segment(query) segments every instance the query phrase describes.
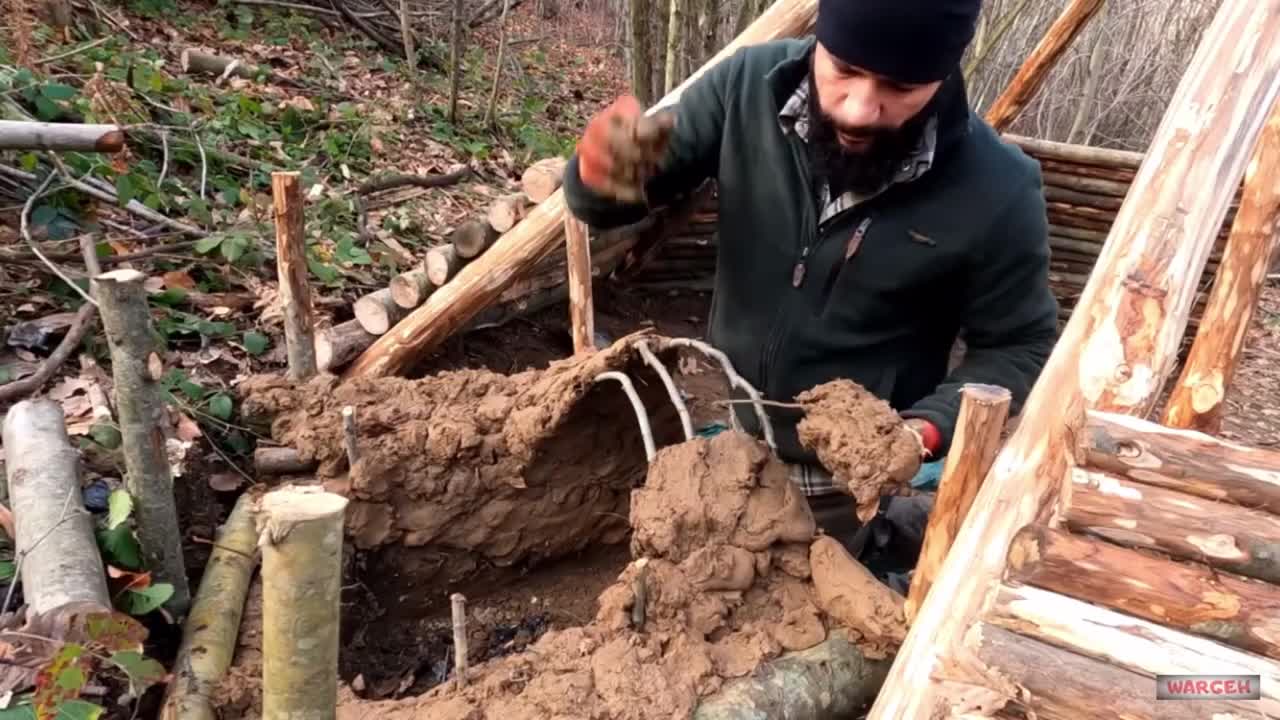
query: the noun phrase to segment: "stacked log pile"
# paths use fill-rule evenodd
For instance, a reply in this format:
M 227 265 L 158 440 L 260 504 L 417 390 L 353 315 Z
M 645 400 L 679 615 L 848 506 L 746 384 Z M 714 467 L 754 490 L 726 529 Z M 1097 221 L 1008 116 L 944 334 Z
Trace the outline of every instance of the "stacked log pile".
M 1013 135 L 1004 136 L 1041 164 L 1048 215 L 1051 256 L 1050 283 L 1060 302 L 1060 323 L 1064 324 L 1084 287 L 1144 155 L 1138 153 L 1053 142 Z M 638 269 L 627 279 L 647 286 L 709 289 L 715 269 L 717 204 L 713 196 L 694 216 L 686 229 L 664 240 L 650 261 Z M 1192 327 L 1198 323 L 1240 200 L 1238 192 L 1220 231 L 1217 243 L 1198 285 L 1198 294 L 1191 320 Z

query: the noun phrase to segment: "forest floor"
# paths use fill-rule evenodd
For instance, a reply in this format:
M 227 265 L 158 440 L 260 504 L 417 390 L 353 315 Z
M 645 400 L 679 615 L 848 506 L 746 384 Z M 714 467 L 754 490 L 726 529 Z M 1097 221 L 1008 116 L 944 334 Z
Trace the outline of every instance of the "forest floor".
M 277 300 L 269 169 L 299 170 L 303 173 L 311 276 L 321 325 L 349 320 L 354 299 L 385 284 L 500 195 L 517 191 L 522 170 L 538 158 L 568 153 L 588 116 L 626 89 L 625 66 L 612 43 L 613 20 L 564 8 L 555 23 L 539 19 L 530 2 L 513 10 L 494 127 L 483 122 L 493 82 L 499 22 L 484 23 L 467 39 L 457 124 L 448 120 L 448 40 L 447 22 L 425 20 L 423 62 L 414 72 L 353 31 L 335 31 L 310 14 L 223 1 L 131 0 L 99 4 L 107 24 L 96 29 L 92 13 L 80 13 L 82 33 L 66 43 L 38 20 L 28 49 L 0 42 L 0 93 L 36 119 L 80 119 L 136 125 L 153 133 L 117 157 L 67 152 L 62 159 L 75 173 L 103 177 L 121 197 L 206 230 L 208 237 L 192 242 L 123 208 L 58 184 L 26 208 L 32 241 L 85 290 L 78 238 L 90 232 L 107 267 L 135 267 L 147 274 L 155 327 L 167 344 L 165 386 L 172 422 L 169 447 L 189 572 L 194 588 L 217 528 L 240 493 L 254 482 L 251 457 L 258 436 L 241 421 L 236 387 L 249 376 L 285 368 L 283 328 Z M 0 384 L 28 377 L 57 345 L 81 301 L 78 293 L 31 252 L 19 229 L 31 186 L 0 181 Z M 422 692 L 444 677 L 448 655 L 447 602 L 420 617 L 389 618 L 361 599 L 345 632 L 342 678 L 362 697 L 391 698 Z M 626 545 L 599 549 L 549 568 L 518 588 L 496 588 L 476 602 L 491 631 L 490 655 L 517 649 L 551 626 L 582 622 L 594 614 L 596 592 L 614 579 L 628 558 Z M 85 504 L 102 519 L 123 471 L 118 432 L 99 399 L 112 396 L 109 356 L 100 328 L 37 394 L 61 402 L 71 434 L 87 460 Z M 572 353 L 567 310 L 563 302 L 507 324 L 452 337 L 414 369 L 415 376 L 460 368 L 485 368 L 506 374 L 545 366 Z M 1269 285 L 1250 329 L 1246 355 L 1230 392 L 1225 438 L 1266 447 L 1280 446 L 1280 287 Z M 646 326 L 675 337 L 701 337 L 710 304 L 706 293 L 650 291 L 601 283 L 595 295 L 596 328 L 612 339 Z M 186 75 L 178 60 L 189 47 L 269 68 L 278 78 L 267 82 Z M 405 188 L 373 197 L 359 186 L 385 172 L 444 175 L 466 164 L 473 177 L 445 188 Z M 153 608 L 146 577 L 124 571 L 138 568 L 136 548 L 110 546 L 103 553 L 118 572 L 115 590 Z M 681 376 L 696 414 L 704 422 L 725 412 L 713 402 L 724 390 L 717 373 Z M 181 633 L 156 612 L 142 612 L 153 635 L 147 651 L 167 663 Z M 42 153 L 0 152 L 0 165 L 30 173 L 47 161 Z M 0 577 L 13 576 L 11 547 Z

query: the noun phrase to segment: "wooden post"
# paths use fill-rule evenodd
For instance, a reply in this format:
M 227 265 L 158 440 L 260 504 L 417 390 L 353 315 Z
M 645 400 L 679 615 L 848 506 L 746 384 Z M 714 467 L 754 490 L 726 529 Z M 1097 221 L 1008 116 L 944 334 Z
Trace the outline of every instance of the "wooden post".
M 358 430 L 354 406 L 345 406 L 342 411 L 345 450 L 347 455 L 349 468 L 354 468 L 359 457 L 358 440 Z
M 1225 396 L 1243 351 L 1246 335 L 1280 237 L 1280 104 L 1276 104 L 1257 144 L 1246 178 L 1240 209 L 1235 219 L 1200 325 L 1181 374 L 1167 403 L 1163 423 L 1171 427 L 1189 428 L 1211 433 L 1219 432 Z
M 528 216 L 482 255 L 462 269 L 450 283 L 432 294 L 427 301 L 398 325 L 396 330 L 380 337 L 344 372 L 343 379 L 398 374 L 487 307 L 532 266 L 552 251 L 563 229 L 563 220 L 567 211 L 562 187 L 531 211 Z M 778 0 L 740 35 L 650 110 L 651 114 L 677 102 L 686 88 L 710 68 L 745 46 L 780 38 L 800 35 L 812 27 L 818 0 Z
M 455 687 L 460 688 L 465 688 L 467 684 L 469 647 L 466 623 L 466 597 L 459 593 L 454 593 L 450 595 L 451 605 L 452 632 L 454 645 L 455 667 Z
M 273 172 L 272 177 L 273 202 L 275 218 L 277 261 L 280 301 L 283 307 L 290 379 L 305 381 L 317 373 L 314 345 L 314 333 L 310 289 L 307 275 L 305 229 L 303 212 L 304 202 L 298 172 Z
M 905 606 L 906 619 L 910 624 L 938 573 L 956 535 L 996 457 L 1011 401 L 1011 394 L 1007 389 L 990 385 L 968 384 L 962 388 L 962 400 L 953 441 L 943 469 L 933 509 L 930 514 L 918 563 L 912 578 Z
M 594 316 L 592 294 L 592 279 L 588 229 L 585 224 L 566 213 L 564 224 L 567 252 L 567 280 L 569 287 L 571 329 L 575 354 L 594 352 Z
M 111 357 L 114 384 L 126 471 L 125 486 L 133 500 L 137 521 L 137 535 L 146 563 L 156 582 L 170 583 L 175 590 L 165 607 L 181 618 L 189 609 L 190 595 L 182 551 L 182 541 L 173 491 L 173 482 L 162 429 L 165 422 L 165 407 L 158 376 L 153 371 L 160 357 L 155 343 L 142 272 L 125 269 L 100 274 L 96 280 L 97 298 Z
M 998 132 L 1002 132 L 1013 122 L 1038 91 L 1061 55 L 1103 5 L 1104 0 L 1071 0 L 1032 52 L 1004 91 L 991 106 L 986 115 L 987 122 Z
M 263 570 L 263 720 L 289 720 L 302 717 L 311 720 L 333 720 L 336 713 L 344 514 L 348 499 L 313 486 L 277 489 L 263 497 L 258 521 Z
M 218 535 L 195 597 L 190 616 L 185 623 L 183 638 L 174 667 L 174 678 L 167 688 L 160 716 L 161 720 L 217 720 L 216 691 L 222 677 L 231 665 L 237 645 L 241 620 L 251 580 L 258 563 L 257 535 L 252 510 L 255 498 L 247 492 L 241 495 Z
M 32 614 L 39 615 L 73 603 L 88 603 L 102 609 L 112 608 L 104 568 L 94 536 L 93 518 L 85 511 L 81 496 L 79 457 L 67 434 L 62 406 L 48 399 L 20 401 L 11 407 L 3 422 L 3 442 L 9 499 L 13 510 L 15 559 L 19 561 L 24 596 Z
M 1280 6 L 1248 0 L 1224 0 L 1207 29 L 1158 129 L 1086 287 L 1021 412 L 1019 424 L 999 454 L 915 620 L 867 720 L 918 720 L 950 711 L 944 686 L 930 679 L 961 650 L 962 637 L 981 612 L 988 592 L 1005 570 L 1009 544 L 1018 529 L 1049 515 L 1060 491 L 1085 407 L 1142 415 L 1149 413 L 1171 369 L 1195 296 L 1195 280 L 1203 270 L 1225 213 L 1280 85 Z M 1216 68 L 1225 63 L 1236 70 L 1225 74 Z

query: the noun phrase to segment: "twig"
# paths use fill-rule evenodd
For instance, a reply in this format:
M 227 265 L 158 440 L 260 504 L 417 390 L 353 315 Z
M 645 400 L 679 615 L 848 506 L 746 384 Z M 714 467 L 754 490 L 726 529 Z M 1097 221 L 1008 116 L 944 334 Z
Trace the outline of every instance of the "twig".
M 448 186 L 456 184 L 472 174 L 472 169 L 468 166 L 448 174 L 442 175 L 425 176 L 393 173 L 368 180 L 357 188 L 357 194 L 362 195 L 371 194 L 410 185 L 425 188 L 435 188 Z
M 126 206 L 126 210 L 143 218 L 189 234 L 204 237 L 208 235 L 206 231 L 169 218 L 154 211 L 135 200 L 131 200 Z M 60 160 L 54 156 L 54 160 L 67 183 L 86 193 L 112 204 L 119 205 L 119 200 L 114 190 L 107 190 L 97 187 L 89 182 L 80 180 L 72 177 L 66 171 Z
M 637 347 L 643 359 L 659 375 L 667 390 L 672 402 L 680 417 L 686 440 L 693 439 L 692 421 L 688 410 L 672 377 L 666 368 L 652 352 L 646 342 L 639 342 Z
M 206 155 L 202 141 L 199 133 L 193 130 L 193 134 L 195 141 L 201 160 L 201 164 L 200 187 L 199 192 L 201 200 L 205 200 L 206 193 L 208 164 Z
M 759 391 L 737 373 L 727 355 L 718 349 L 704 342 L 686 338 L 673 338 L 665 341 L 667 347 L 677 346 L 688 347 L 698 350 L 718 361 L 733 387 L 743 390 L 750 398 L 754 406 L 767 443 L 775 452 L 777 448 L 770 419 L 763 408 L 763 401 Z M 731 419 L 737 424 L 736 415 L 730 411 Z
M 29 217 L 36 200 L 43 195 L 54 176 L 54 172 L 50 171 L 36 191 L 29 197 L 23 207 L 20 218 L 20 233 L 35 255 L 49 267 L 51 271 L 82 296 L 85 300 L 96 308 L 97 304 L 95 300 L 75 283 L 55 264 L 43 255 L 31 235 L 29 227 Z
M 484 122 L 488 127 L 493 127 L 496 122 L 495 109 L 500 81 L 502 74 L 503 59 L 506 47 L 507 31 L 507 16 L 511 4 L 510 0 L 503 0 L 502 20 L 500 27 L 500 39 L 493 83 Z
M 195 536 L 190 539 L 195 543 L 208 545 L 214 548 L 233 553 L 241 556 L 252 561 L 256 562 L 257 558 L 254 556 L 232 547 L 218 543 L 218 542 L 201 537 Z
M 595 378 L 596 382 L 612 379 L 618 381 L 632 404 L 642 436 L 648 461 L 652 462 L 656 454 L 655 446 L 651 427 L 648 418 L 647 412 L 630 378 L 625 374 L 614 371 L 610 371 L 599 374 Z
M 53 55 L 38 59 L 35 64 L 43 64 L 66 58 L 106 43 L 113 38 L 109 35 L 102 38 L 78 47 Z
M 345 406 L 342 411 L 342 417 L 344 436 L 345 448 L 348 459 L 349 467 L 354 468 L 359 456 L 357 438 L 357 430 L 355 414 L 355 408 L 352 406 Z
M 167 174 L 169 159 L 168 131 L 160 131 L 160 136 L 162 147 L 162 166 L 156 184 L 157 189 L 162 187 Z
M 97 254 L 96 244 L 92 235 L 86 234 L 80 236 L 79 240 L 82 254 L 88 274 L 90 278 L 96 277 L 102 273 L 101 264 Z

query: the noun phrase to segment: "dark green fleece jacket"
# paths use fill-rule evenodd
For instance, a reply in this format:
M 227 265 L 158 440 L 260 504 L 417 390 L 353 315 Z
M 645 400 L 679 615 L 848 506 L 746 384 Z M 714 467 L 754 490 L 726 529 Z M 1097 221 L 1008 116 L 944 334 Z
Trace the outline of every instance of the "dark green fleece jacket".
M 680 98 L 672 146 L 657 174 L 647 185 L 649 206 L 621 205 L 595 195 L 581 184 L 575 155 L 566 169 L 564 184 L 568 209 L 584 223 L 602 229 L 630 224 L 713 178 L 719 186 L 718 257 L 708 341 L 728 354 L 736 369 L 769 399 L 786 402 L 813 386 L 838 378 L 850 378 L 885 400 L 903 416 L 927 418 L 941 430 L 944 454 L 951 444 L 963 383 L 987 383 L 1010 389 L 1016 414 L 1043 366 L 1055 340 L 1057 303 L 1048 286 L 1048 229 L 1039 166 L 971 113 L 958 75 L 944 87 L 933 166 L 925 173 L 818 225 L 818 197 L 803 139 L 782 129 L 777 115 L 809 70 L 813 39 L 776 41 L 742 49 L 704 74 Z M 770 408 L 780 455 L 789 462 L 817 462 L 797 441 L 795 410 Z M 968 349 L 963 364 L 948 374 L 949 352 L 961 331 Z M 760 432 L 751 406 L 737 405 L 738 416 L 749 431 Z M 860 225 L 864 232 L 856 253 L 846 259 L 847 243 Z M 793 283 L 795 267 L 803 259 L 806 269 L 798 287 Z

